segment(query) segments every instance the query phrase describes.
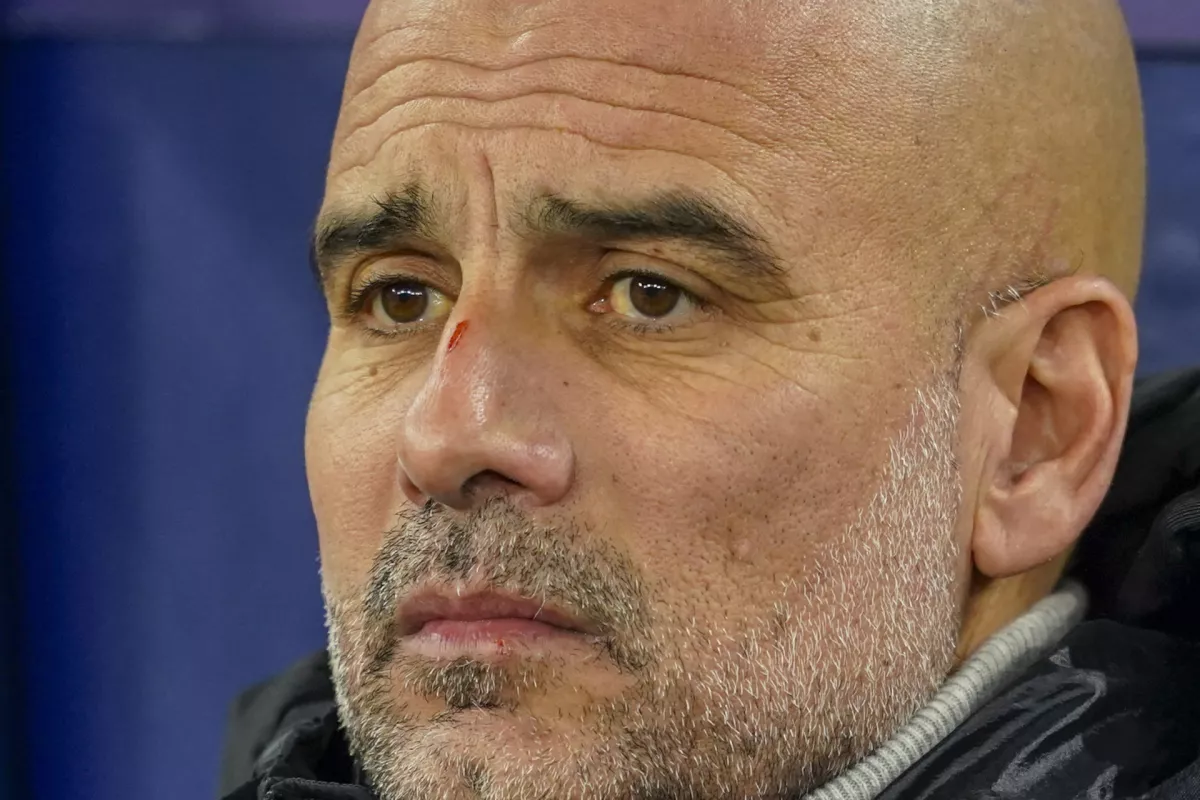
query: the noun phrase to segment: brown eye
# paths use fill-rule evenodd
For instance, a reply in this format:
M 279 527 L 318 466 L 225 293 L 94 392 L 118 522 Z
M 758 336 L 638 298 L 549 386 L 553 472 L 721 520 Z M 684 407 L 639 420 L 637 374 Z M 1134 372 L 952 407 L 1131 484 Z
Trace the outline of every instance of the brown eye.
M 643 277 L 636 277 L 631 280 L 629 292 L 630 300 L 634 308 L 641 314 L 647 317 L 660 318 L 669 314 L 676 308 L 682 295 L 681 290 L 677 287 L 660 280 Z
M 667 280 L 651 276 L 636 275 L 620 279 L 613 284 L 608 302 L 614 312 L 633 319 L 648 320 L 660 320 L 693 310 L 695 303 L 686 291 Z
M 387 285 L 378 291 L 371 305 L 371 317 L 376 326 L 387 328 L 410 325 L 445 316 L 449 313 L 452 303 L 445 295 L 424 284 L 414 281 L 402 281 Z
M 419 320 L 428 307 L 429 301 L 426 287 L 413 283 L 392 284 L 380 292 L 380 301 L 381 309 L 392 322 L 401 323 L 411 323 Z

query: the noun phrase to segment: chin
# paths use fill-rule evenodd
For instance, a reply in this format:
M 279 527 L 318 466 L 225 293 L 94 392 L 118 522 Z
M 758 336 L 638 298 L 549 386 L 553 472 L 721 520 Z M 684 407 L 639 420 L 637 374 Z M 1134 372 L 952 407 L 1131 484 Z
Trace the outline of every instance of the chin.
M 365 755 L 363 762 L 383 799 L 416 797 L 452 800 L 485 796 L 516 797 L 534 795 L 566 799 L 574 798 L 579 787 L 574 782 L 582 753 L 595 752 L 597 744 L 576 719 L 557 716 L 537 717 L 525 709 L 478 708 L 444 709 L 439 713 L 409 722 L 400 742 L 393 738 L 387 750 Z

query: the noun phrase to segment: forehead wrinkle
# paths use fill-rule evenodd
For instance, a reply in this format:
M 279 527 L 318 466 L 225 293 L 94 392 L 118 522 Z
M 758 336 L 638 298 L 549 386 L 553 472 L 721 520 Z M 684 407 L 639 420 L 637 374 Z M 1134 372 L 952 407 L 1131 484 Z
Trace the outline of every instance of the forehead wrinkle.
M 699 15 L 694 0 L 647 4 L 648 18 L 639 19 L 588 4 L 565 3 L 513 4 L 451 1 L 418 9 L 397 0 L 376 0 L 355 48 L 355 63 L 379 57 L 385 62 L 416 52 L 473 63 L 480 67 L 498 69 L 562 57 L 583 57 L 603 60 L 669 75 L 680 74 L 722 84 L 743 94 L 748 88 L 722 75 L 730 74 L 729 52 L 745 51 L 747 44 L 775 38 L 771 14 L 746 13 L 748 9 L 720 0 Z M 369 83 L 378 78 L 378 69 L 363 72 Z
M 617 58 L 557 51 L 543 55 L 521 58 L 496 58 L 489 60 L 483 59 L 476 53 L 473 58 L 449 56 L 441 52 L 423 52 L 410 54 L 398 59 L 379 59 L 385 66 L 375 71 L 363 71 L 362 81 L 354 80 L 347 84 L 346 93 L 347 98 L 354 98 L 366 91 L 388 75 L 404 68 L 425 63 L 441 63 L 495 73 L 542 65 L 554 66 L 558 62 L 584 61 L 610 65 L 615 67 L 626 68 L 664 78 L 687 78 L 729 89 L 743 99 L 751 101 L 769 109 L 771 108 L 766 99 L 752 92 L 742 85 L 715 75 L 679 69 L 668 69 Z
M 473 103 L 498 104 L 526 99 L 545 98 L 562 98 L 600 106 L 609 109 L 653 116 L 657 115 L 714 129 L 745 144 L 765 149 L 772 147 L 774 143 L 753 138 L 711 121 L 676 112 L 634 105 L 620 105 L 597 99 L 581 97 L 575 94 L 554 91 L 524 92 L 516 95 L 491 98 L 484 98 L 462 94 L 420 94 L 405 98 L 396 105 L 386 109 L 378 116 L 354 125 L 343 134 L 343 143 L 350 147 L 355 138 L 369 136 L 376 126 L 385 126 L 394 117 L 403 115 L 408 105 L 424 101 L 465 101 Z M 388 138 L 379 147 L 385 146 Z
M 625 143 L 628 137 L 606 136 L 602 134 L 603 124 L 580 124 L 578 120 L 549 120 L 544 123 L 528 122 L 486 121 L 455 119 L 446 113 L 393 128 L 372 148 L 350 146 L 350 142 L 344 138 L 335 151 L 335 156 L 331 164 L 331 175 L 342 175 L 359 168 L 365 168 L 398 138 L 407 133 L 423 128 L 444 125 L 479 131 L 518 131 L 523 130 L 572 135 L 583 139 L 594 145 L 621 151 L 639 153 L 666 153 L 698 161 L 717 171 L 724 177 L 757 200 L 757 196 L 744 181 L 739 179 L 727 168 L 718 165 L 714 159 L 706 158 L 698 154 L 667 146 L 666 142 L 677 140 L 678 135 L 658 135 L 662 143 Z M 347 155 L 341 158 L 336 155 L 337 151 L 349 151 L 354 157 Z M 629 111 L 630 115 L 656 112 Z M 690 120 L 677 118 L 688 124 L 697 124 Z M 476 102 L 458 100 L 449 102 Z
M 498 103 L 536 97 L 571 99 L 584 103 L 594 103 L 606 109 L 665 114 L 715 128 L 744 142 L 763 148 L 774 148 L 783 137 L 784 126 L 778 110 L 742 92 L 730 99 L 726 84 L 691 75 L 672 74 L 606 59 L 563 57 L 536 60 L 532 63 L 493 68 L 437 57 L 409 59 L 389 70 L 344 103 L 336 139 L 341 143 L 371 128 L 376 123 L 403 113 L 406 107 L 421 100 L 458 100 Z M 738 120 L 744 132 L 701 115 L 701 110 L 723 109 L 722 117 Z
M 557 126 L 525 124 L 515 125 L 504 124 L 490 125 L 441 120 L 419 123 L 394 131 L 387 142 L 380 144 L 380 150 L 401 134 L 426 128 L 442 126 L 481 132 L 529 131 L 543 133 L 552 133 L 580 140 L 600 149 L 641 154 L 646 153 L 661 153 L 697 161 L 721 175 L 727 181 L 765 208 L 757 192 L 726 169 L 708 160 L 694 154 L 665 147 L 623 145 L 603 140 L 579 131 L 566 130 Z M 338 168 L 336 175 L 343 176 L 368 168 L 370 163 L 378 154 L 366 155 L 365 160 L 352 162 Z

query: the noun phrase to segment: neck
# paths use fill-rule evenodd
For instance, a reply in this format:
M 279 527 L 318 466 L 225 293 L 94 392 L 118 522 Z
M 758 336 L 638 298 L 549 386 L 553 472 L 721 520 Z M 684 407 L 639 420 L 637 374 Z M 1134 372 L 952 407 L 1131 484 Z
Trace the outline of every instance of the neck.
M 1070 554 L 1069 551 L 1051 562 L 1019 575 L 996 579 L 988 578 L 976 573 L 972 581 L 972 587 L 965 606 L 957 651 L 959 664 L 976 652 L 981 645 L 996 633 L 1024 614 L 1036 603 L 1049 595 L 1060 580 Z
M 1086 594 L 1078 584 L 1068 583 L 986 641 L 950 676 L 925 706 L 876 750 L 833 781 L 805 796 L 805 800 L 872 800 L 946 739 L 973 714 L 1005 687 L 1012 678 L 1031 663 L 1045 656 L 1082 617 L 1086 606 Z

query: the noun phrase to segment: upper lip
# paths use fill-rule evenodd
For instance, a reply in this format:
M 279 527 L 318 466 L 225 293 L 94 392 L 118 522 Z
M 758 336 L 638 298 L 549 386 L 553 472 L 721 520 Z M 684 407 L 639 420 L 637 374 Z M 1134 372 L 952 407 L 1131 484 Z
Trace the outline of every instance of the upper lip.
M 600 634 L 594 625 L 554 604 L 493 588 L 484 588 L 460 591 L 451 586 L 439 585 L 416 591 L 407 597 L 398 608 L 399 635 L 406 636 L 419 632 L 426 623 L 436 620 L 475 621 L 494 619 L 525 619 L 534 620 L 571 632 L 595 635 Z

